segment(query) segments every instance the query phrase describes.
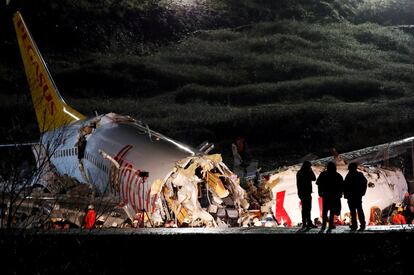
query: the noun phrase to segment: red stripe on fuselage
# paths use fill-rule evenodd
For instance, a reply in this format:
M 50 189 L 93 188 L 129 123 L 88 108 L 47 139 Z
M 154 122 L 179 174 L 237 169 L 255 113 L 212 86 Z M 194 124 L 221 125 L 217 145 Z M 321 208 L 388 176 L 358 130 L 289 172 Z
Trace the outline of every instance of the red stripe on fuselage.
M 133 166 L 131 164 L 125 163 L 126 165 L 121 167 L 122 172 L 121 173 L 121 181 L 122 185 L 121 190 L 122 190 L 121 195 L 121 199 L 126 203 L 128 202 L 129 186 L 129 180 L 132 172 L 132 168 Z M 127 174 L 128 172 L 128 176 L 127 178 Z
M 118 155 L 115 155 L 114 159 L 121 165 L 123 162 L 123 158 L 126 154 L 133 146 L 131 145 L 127 145 L 123 147 L 117 154 Z
M 149 210 L 150 198 L 150 194 L 151 188 L 148 188 L 148 190 L 146 198 L 146 209 L 149 213 L 150 211 L 149 212 L 150 208 Z
M 320 197 L 318 199 L 320 213 L 320 217 L 322 217 L 323 203 L 323 199 L 324 198 Z
M 140 176 L 140 170 L 135 170 L 133 165 L 128 162 L 124 158 L 127 153 L 133 146 L 131 145 L 127 145 L 122 148 L 114 158 L 119 164 L 121 172 L 120 176 L 121 188 L 121 199 L 124 204 L 129 204 L 137 212 L 145 207 L 148 212 L 151 205 L 151 210 L 153 212 L 155 209 L 155 201 L 157 196 L 154 197 L 154 201 L 151 203 L 150 194 L 151 188 L 148 188 L 145 194 L 145 183 Z
M 134 194 L 136 189 L 137 189 L 137 186 L 136 186 L 139 181 L 140 170 L 136 170 L 132 178 L 131 179 L 131 188 L 129 196 L 129 199 L 134 210 L 135 208 L 136 210 L 135 198 Z
M 122 168 L 123 162 L 124 164 L 124 160 L 123 158 L 126 154 L 133 146 L 131 145 L 125 145 L 114 157 L 114 158 L 118 163 L 120 165 L 120 169 Z M 120 189 L 120 195 L 122 200 L 124 201 L 125 196 L 125 192 L 124 190 L 125 186 L 124 181 L 124 175 L 126 171 L 125 170 L 123 171 L 121 170 L 121 174 L 119 175 Z
M 141 178 L 138 184 L 138 189 L 137 193 L 138 201 L 138 210 L 142 209 L 143 205 L 141 201 L 142 200 L 141 196 L 142 180 Z
M 275 210 L 276 215 L 275 216 L 279 223 L 283 220 L 282 219 L 286 222 L 289 227 L 291 227 L 292 223 L 290 218 L 284 207 L 284 203 L 285 195 L 286 191 L 276 192 L 276 212 Z
M 136 209 L 135 199 L 135 195 L 137 187 L 136 186 L 138 179 L 138 177 L 134 174 L 133 178 L 132 179 L 130 195 L 129 197 L 131 205 L 134 210 Z

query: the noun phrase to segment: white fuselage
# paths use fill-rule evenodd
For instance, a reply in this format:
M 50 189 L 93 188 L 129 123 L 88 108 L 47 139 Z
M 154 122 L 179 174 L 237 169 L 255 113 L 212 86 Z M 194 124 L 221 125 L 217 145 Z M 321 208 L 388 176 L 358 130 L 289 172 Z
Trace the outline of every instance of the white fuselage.
M 395 203 L 401 202 L 408 189 L 405 178 L 401 170 L 396 169 L 392 170 L 390 169 L 367 166 L 362 172 L 367 179 L 369 184 L 365 195 L 362 199 L 362 204 L 366 219 L 368 222 L 371 207 L 377 207 L 383 209 Z M 287 170 L 273 174 L 268 181 L 278 181 L 272 190 L 275 200 L 274 211 L 276 219 L 280 222 L 286 223 L 289 225 L 296 225 L 302 221 L 300 200 L 298 196 L 296 181 L 296 173 L 300 168 L 300 165 L 290 166 Z M 311 218 L 321 218 L 322 208 L 322 199 L 318 195 L 318 187 L 313 181 L 312 186 L 313 187 Z M 342 218 L 345 213 L 350 211 L 346 199 L 342 197 L 341 202 L 342 208 L 341 212 Z M 338 166 L 337 171 L 344 179 L 348 172 L 347 166 Z M 325 168 L 324 166 L 313 166 L 312 168 L 317 178 Z
M 42 138 L 42 143 L 51 155 L 51 161 L 61 175 L 66 174 L 82 183 L 92 183 L 101 194 L 113 194 L 118 195 L 122 203 L 128 206 L 128 211 L 136 212 L 144 208 L 148 211 L 152 211 L 155 198 L 151 199 L 149 193 L 153 182 L 158 179 L 163 180 L 174 168 L 176 162 L 194 154 L 195 150 L 155 132 L 136 122 L 128 121 L 120 121 L 110 116 L 100 116 L 98 125 L 91 134 L 86 135 L 86 144 L 83 158 L 78 159 L 78 142 L 82 127 L 88 124 L 97 118 L 76 122 L 62 128 L 46 133 Z M 100 151 L 104 152 L 113 158 L 120 165 L 117 176 L 119 187 L 118 191 L 110 189 L 110 183 L 114 176 L 113 162 L 103 156 Z M 148 172 L 148 177 L 142 177 L 143 171 Z

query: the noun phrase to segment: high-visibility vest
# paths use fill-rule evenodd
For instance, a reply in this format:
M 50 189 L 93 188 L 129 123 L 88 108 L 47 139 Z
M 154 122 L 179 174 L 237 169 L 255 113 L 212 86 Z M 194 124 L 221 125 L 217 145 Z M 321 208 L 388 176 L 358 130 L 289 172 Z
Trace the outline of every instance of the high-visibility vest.
M 89 209 L 85 218 L 85 227 L 88 229 L 92 229 L 94 227 L 96 216 L 96 212 L 92 209 Z

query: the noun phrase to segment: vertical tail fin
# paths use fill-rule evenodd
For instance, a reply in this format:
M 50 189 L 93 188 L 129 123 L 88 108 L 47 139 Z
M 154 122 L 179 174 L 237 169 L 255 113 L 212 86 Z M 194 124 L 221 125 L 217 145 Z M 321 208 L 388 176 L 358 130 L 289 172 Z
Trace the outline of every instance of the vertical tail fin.
M 14 24 L 17 36 L 18 42 L 26 73 L 36 114 L 39 127 L 41 133 L 46 132 L 85 118 L 86 117 L 65 103 L 63 99 L 60 95 L 54 82 L 38 49 L 20 13 L 16 12 L 13 17 Z

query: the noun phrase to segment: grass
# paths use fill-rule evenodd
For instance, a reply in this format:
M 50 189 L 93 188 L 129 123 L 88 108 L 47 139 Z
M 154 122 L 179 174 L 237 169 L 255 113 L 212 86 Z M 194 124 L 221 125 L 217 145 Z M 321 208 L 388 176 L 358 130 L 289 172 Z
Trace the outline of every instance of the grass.
M 230 161 L 230 142 L 236 135 L 241 133 L 246 136 L 253 154 L 264 162 L 282 158 L 294 160 L 311 151 L 323 156 L 329 154 L 329 148 L 334 147 L 341 152 L 383 142 L 414 134 L 409 126 L 414 119 L 410 114 L 410 107 L 403 102 L 413 102 L 413 38 L 395 29 L 372 24 L 353 25 L 346 23 L 314 24 L 283 20 L 275 22 L 255 24 L 247 28 L 201 32 L 179 44 L 167 47 L 156 54 L 126 61 L 119 59 L 116 63 L 128 73 L 134 72 L 131 68 L 140 68 L 139 78 L 155 82 L 159 90 L 151 94 L 130 94 L 138 101 L 108 99 L 107 103 L 87 103 L 91 106 L 99 105 L 105 110 L 131 114 L 146 121 L 154 128 L 183 141 L 196 145 L 207 139 L 216 143 L 219 151 L 224 153 L 226 160 Z M 305 128 L 310 128 L 312 142 L 304 138 Z M 369 32 L 370 39 L 360 39 Z
M 414 101 L 414 97 L 389 101 L 373 102 L 342 102 L 326 98 L 320 102 L 277 103 L 246 107 L 240 107 L 206 104 L 208 103 L 177 104 L 172 102 L 170 96 L 162 96 L 142 101 L 134 101 L 129 99 L 115 100 L 92 99 L 88 100 L 71 100 L 72 105 L 78 106 L 83 112 L 90 111 L 90 106 L 102 106 L 98 111 L 103 113 L 113 111 L 131 115 L 147 123 L 153 128 L 168 135 L 196 146 L 203 141 L 208 140 L 215 143 L 218 151 L 223 153 L 227 161 L 231 164 L 230 151 L 230 142 L 236 133 L 241 133 L 245 135 L 249 143 L 253 156 L 259 159 L 264 164 L 268 161 L 293 162 L 301 156 L 310 151 L 322 156 L 330 155 L 329 148 L 335 147 L 340 152 L 361 148 L 367 146 L 386 142 L 395 139 L 405 137 L 413 133 L 410 126 L 414 121 L 414 116 L 411 112 Z M 305 137 L 306 127 L 311 135 L 310 140 Z
M 66 54 L 49 56 L 56 62 L 49 64 L 58 86 L 68 103 L 86 114 L 112 112 L 131 115 L 148 123 L 151 127 L 179 140 L 196 145 L 207 139 L 215 143 L 218 151 L 223 153 L 226 161 L 231 162 L 230 142 L 239 134 L 245 135 L 254 156 L 264 162 L 283 164 L 294 161 L 311 151 L 323 157 L 329 154 L 329 148 L 333 147 L 342 152 L 414 135 L 412 109 L 414 105 L 414 37 L 392 27 L 386 27 L 372 23 L 352 24 L 344 19 L 355 11 L 351 6 L 341 11 L 335 7 L 339 1 L 326 1 L 326 15 L 337 14 L 337 20 L 322 20 L 314 23 L 282 19 L 290 16 L 272 14 L 256 5 L 250 5 L 246 16 L 254 10 L 274 20 L 270 22 L 261 22 L 239 27 L 195 32 L 175 44 L 159 47 L 157 51 L 149 51 L 139 56 L 130 53 L 135 51 L 122 48 L 104 53 L 97 53 L 81 50 L 71 59 Z M 33 111 L 27 101 L 16 101 L 1 111 L 4 125 L 11 125 L 7 116 L 15 110 L 21 110 L 20 118 L 33 122 Z M 14 89 L 13 77 L 0 84 L 3 95 Z M 27 91 L 27 86 L 17 83 L 17 90 Z M 22 133 L 17 127 L 11 127 L 12 133 Z M 111 48 L 119 44 L 114 35 Z M 269 9 L 273 8 L 272 3 L 263 0 Z M 133 2 L 123 0 L 122 5 L 127 6 Z M 0 66 L 0 73 L 8 72 Z M 220 1 L 225 4 L 240 2 Z M 306 137 L 306 132 L 310 133 L 311 139 Z
M 244 106 L 266 104 L 274 102 L 287 102 L 291 101 L 304 102 L 311 100 L 322 100 L 327 97 L 335 98 L 344 101 L 362 101 L 381 98 L 385 99 L 389 99 L 401 97 L 405 95 L 405 87 L 399 83 L 395 82 L 383 82 L 355 76 L 356 77 L 317 77 L 291 81 L 286 81 L 275 83 L 263 83 L 240 86 L 228 88 L 224 87 L 207 87 L 191 84 L 183 87 L 176 95 L 176 101 L 180 103 L 199 102 L 203 101 L 211 103 Z

